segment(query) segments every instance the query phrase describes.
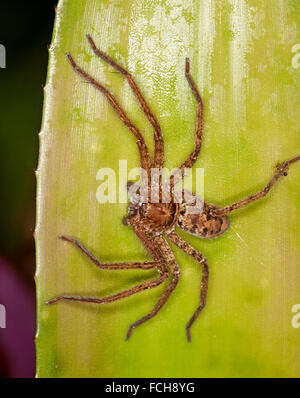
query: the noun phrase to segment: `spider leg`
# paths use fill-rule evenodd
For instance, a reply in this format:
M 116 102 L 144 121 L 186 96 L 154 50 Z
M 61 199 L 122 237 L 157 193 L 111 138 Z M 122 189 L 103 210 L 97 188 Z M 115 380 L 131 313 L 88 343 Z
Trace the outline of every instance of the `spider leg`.
M 151 162 L 148 149 L 142 135 L 139 130 L 131 121 L 125 112 L 121 107 L 114 96 L 103 86 L 99 83 L 91 76 L 78 66 L 74 60 L 70 53 L 66 53 L 67 57 L 73 69 L 82 77 L 89 83 L 91 84 L 97 89 L 104 94 L 107 99 L 112 107 L 115 111 L 121 120 L 133 134 L 137 139 L 137 143 L 140 154 L 141 167 L 147 172 L 148 180 L 150 180 L 150 174 Z
M 145 290 L 151 289 L 156 287 L 163 283 L 167 278 L 169 274 L 165 273 L 155 280 L 148 281 L 124 291 L 107 297 L 102 298 L 88 297 L 80 296 L 62 295 L 52 299 L 46 302 L 47 306 L 63 300 L 73 301 L 86 302 L 97 304 L 105 304 L 113 302 L 130 296 Z
M 187 340 L 191 342 L 191 336 L 190 329 L 193 324 L 198 317 L 200 313 L 204 308 L 206 304 L 206 300 L 208 288 L 209 269 L 206 258 L 198 251 L 195 249 L 180 236 L 174 231 L 167 235 L 171 241 L 187 254 L 193 258 L 202 265 L 202 275 L 201 286 L 200 301 L 198 306 L 196 310 L 191 318 L 187 324 L 186 327 Z
M 164 155 L 164 150 L 163 139 L 159 123 L 156 118 L 151 111 L 145 99 L 135 81 L 130 73 L 114 61 L 108 56 L 103 52 L 97 48 L 93 40 L 90 35 L 87 35 L 87 38 L 95 54 L 101 58 L 101 59 L 109 64 L 116 70 L 122 74 L 127 80 L 134 94 L 139 102 L 141 107 L 147 118 L 153 127 L 155 132 L 154 136 L 155 144 L 154 158 L 153 167 L 159 169 L 163 167 Z
M 283 165 L 279 168 L 277 172 L 265 187 L 264 189 L 255 194 L 251 195 L 248 197 L 235 203 L 220 209 L 217 209 L 214 213 L 214 214 L 219 215 L 225 215 L 233 211 L 241 208 L 249 204 L 266 196 L 275 183 L 278 181 L 281 176 L 285 174 L 290 164 L 294 163 L 300 160 L 300 155 L 299 155 L 283 163 Z
M 154 317 L 160 310 L 166 302 L 176 287 L 179 281 L 180 275 L 180 270 L 173 253 L 171 249 L 165 239 L 161 236 L 153 236 L 153 240 L 159 248 L 160 251 L 172 275 L 171 281 L 157 303 L 151 312 L 146 315 L 129 326 L 129 328 L 126 336 L 126 340 L 128 340 L 132 333 L 133 329 L 142 324 L 148 320 Z
M 161 255 L 157 247 L 154 243 L 151 238 L 143 228 L 139 226 L 134 227 L 134 231 L 152 257 L 156 261 L 152 262 L 130 263 L 107 264 L 103 264 L 93 255 L 77 240 L 66 236 L 60 236 L 60 238 L 72 243 L 77 247 L 96 265 L 100 268 L 107 269 L 148 269 L 156 267 L 160 275 L 159 278 L 145 282 L 139 285 L 119 293 L 107 297 L 101 298 L 79 296 L 63 295 L 54 298 L 46 302 L 47 305 L 53 304 L 59 301 L 65 300 L 72 301 L 88 302 L 98 304 L 106 304 L 132 295 L 140 292 L 144 290 L 151 289 L 163 283 L 168 277 L 168 272 Z
M 158 261 L 152 262 L 134 262 L 128 263 L 124 262 L 120 263 L 112 263 L 108 264 L 106 263 L 102 263 L 91 253 L 84 247 L 82 243 L 75 239 L 71 237 L 61 235 L 58 237 L 62 240 L 72 243 L 99 268 L 102 269 L 112 270 L 139 269 L 147 270 L 152 269 L 160 265 Z
M 200 95 L 196 85 L 193 80 L 190 74 L 190 63 L 189 58 L 186 58 L 186 66 L 185 73 L 186 77 L 197 103 L 196 128 L 194 150 L 187 159 L 180 167 L 180 169 L 183 173 L 184 168 L 191 168 L 196 161 L 199 155 L 201 148 L 202 143 L 203 123 L 203 103 Z
M 201 148 L 202 143 L 203 123 L 203 103 L 200 95 L 196 85 L 193 79 L 190 74 L 190 63 L 189 58 L 186 58 L 185 71 L 185 75 L 197 103 L 196 110 L 197 115 L 196 116 L 196 127 L 194 148 L 193 152 L 189 156 L 179 167 L 179 172 L 175 173 L 170 180 L 171 190 L 171 194 L 174 189 L 174 185 L 180 181 L 184 176 L 185 169 L 190 169 L 195 163 L 199 155 Z

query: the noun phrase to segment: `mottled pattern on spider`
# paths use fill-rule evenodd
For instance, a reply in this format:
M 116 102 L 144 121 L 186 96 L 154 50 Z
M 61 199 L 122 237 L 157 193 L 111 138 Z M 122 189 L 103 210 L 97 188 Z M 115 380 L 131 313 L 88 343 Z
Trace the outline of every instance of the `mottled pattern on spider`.
M 180 166 L 177 172 L 169 179 L 170 199 L 169 203 L 164 203 L 162 176 L 159 177 L 159 200 L 155 203 L 151 202 L 151 169 L 162 170 L 164 161 L 164 145 L 160 126 L 130 73 L 97 48 L 89 34 L 87 38 L 95 54 L 123 75 L 127 80 L 147 118 L 153 127 L 155 144 L 153 161 L 150 157 L 148 149 L 142 135 L 139 130 L 131 121 L 125 112 L 111 93 L 77 65 L 71 55 L 67 53 L 68 60 L 75 71 L 88 82 L 103 93 L 121 120 L 137 139 L 137 144 L 140 156 L 140 164 L 147 177 L 147 183 L 142 185 L 146 191 L 146 196 L 149 200 L 134 199 L 128 208 L 128 214 L 123 221 L 124 225 L 132 226 L 134 232 L 147 250 L 153 261 L 108 264 L 102 263 L 77 240 L 71 237 L 60 235 L 61 239 L 70 242 L 76 246 L 99 268 L 108 270 L 133 269 L 148 270 L 155 267 L 159 274 L 157 278 L 108 297 L 100 298 L 65 295 L 58 296 L 46 303 L 51 304 L 61 300 L 67 300 L 100 304 L 106 304 L 158 286 L 169 280 L 164 292 L 151 312 L 129 326 L 126 339 L 129 339 L 134 328 L 155 316 L 163 306 L 178 284 L 180 277 L 180 269 L 175 257 L 165 237 L 167 238 L 202 266 L 202 273 L 199 304 L 186 326 L 186 334 L 189 342 L 191 338 L 190 328 L 205 306 L 208 288 L 209 267 L 206 258 L 174 231 L 176 226 L 189 233 L 202 238 L 214 238 L 225 232 L 229 226 L 228 214 L 249 204 L 265 196 L 280 177 L 287 174 L 289 165 L 300 160 L 300 156 L 295 157 L 278 166 L 276 173 L 264 189 L 244 199 L 223 208 L 218 208 L 212 204 L 204 203 L 199 200 L 192 201 L 188 204 L 183 201 L 176 201 L 175 186 L 184 176 L 187 169 L 191 169 L 198 157 L 202 142 L 203 120 L 203 104 L 199 93 L 190 73 L 190 61 L 186 58 L 185 75 L 196 101 L 196 128 L 194 149 L 188 158 Z M 187 211 L 187 206 L 194 206 L 197 211 L 193 212 Z M 128 183 L 129 190 L 133 183 Z

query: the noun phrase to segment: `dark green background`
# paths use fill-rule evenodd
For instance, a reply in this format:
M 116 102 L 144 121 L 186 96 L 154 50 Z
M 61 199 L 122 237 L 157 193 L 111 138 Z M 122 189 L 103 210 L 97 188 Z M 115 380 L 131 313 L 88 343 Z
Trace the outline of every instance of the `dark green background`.
M 11 2 L 2 0 L 0 6 L 0 43 L 6 47 L 6 69 L 0 69 L 0 76 L 0 169 L 0 256 L 6 258 L 22 274 L 33 289 L 34 257 L 34 242 L 32 236 L 34 227 L 35 199 L 35 182 L 34 169 L 36 168 L 38 152 L 38 132 L 41 122 L 43 95 L 42 87 L 46 78 L 48 55 L 47 46 L 51 40 L 53 25 L 55 0 L 31 1 L 23 1 Z

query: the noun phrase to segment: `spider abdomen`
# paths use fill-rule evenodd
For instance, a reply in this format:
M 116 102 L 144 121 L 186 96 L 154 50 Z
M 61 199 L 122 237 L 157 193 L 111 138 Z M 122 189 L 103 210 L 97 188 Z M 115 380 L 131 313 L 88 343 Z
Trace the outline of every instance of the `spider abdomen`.
M 228 228 L 230 224 L 228 217 L 224 216 L 214 215 L 212 211 L 218 207 L 210 204 L 204 203 L 203 207 L 200 212 L 193 213 L 187 210 L 187 205 L 185 204 L 181 205 L 177 221 L 177 226 L 186 232 L 201 238 L 213 238 L 218 236 L 224 233 Z

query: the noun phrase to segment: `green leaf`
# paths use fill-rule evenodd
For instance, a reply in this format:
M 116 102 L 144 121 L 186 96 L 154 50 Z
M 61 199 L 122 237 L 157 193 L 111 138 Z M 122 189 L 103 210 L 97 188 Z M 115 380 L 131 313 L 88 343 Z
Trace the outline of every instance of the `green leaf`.
M 201 267 L 172 245 L 182 271 L 180 284 L 158 315 L 135 330 L 130 340 L 124 341 L 128 326 L 151 310 L 164 290 L 163 286 L 105 306 L 80 303 L 61 302 L 47 307 L 45 301 L 63 293 L 101 297 L 116 293 L 154 277 L 155 271 L 101 271 L 71 245 L 56 238 L 60 233 L 79 238 L 102 262 L 141 261 L 150 259 L 131 229 L 121 224 L 128 204 L 100 204 L 95 196 L 101 182 L 96 180 L 97 170 L 110 167 L 119 174 L 119 160 L 127 160 L 129 170 L 140 165 L 135 139 L 118 118 L 102 94 L 74 73 L 64 54 L 69 51 L 80 65 L 113 93 L 143 133 L 150 150 L 153 154 L 153 132 L 124 78 L 94 55 L 85 36 L 90 33 L 99 48 L 131 71 L 162 126 L 165 145 L 166 166 L 170 169 L 179 165 L 193 149 L 196 105 L 184 75 L 185 56 L 191 59 L 191 72 L 200 90 L 205 105 L 205 125 L 202 151 L 195 167 L 205 169 L 205 200 L 218 205 L 227 205 L 263 188 L 276 170 L 276 164 L 299 154 L 299 84 L 300 70 L 293 52 L 300 26 L 300 2 L 291 0 L 229 1 L 185 0 L 163 1 L 61 0 L 58 6 L 50 57 L 46 89 L 38 174 L 38 193 L 36 237 L 37 251 L 38 328 L 37 339 L 37 376 L 43 377 L 299 377 L 300 365 L 299 329 L 292 327 L 293 305 L 300 302 L 300 199 L 300 164 L 290 167 L 288 178 L 282 178 L 266 198 L 232 215 L 230 230 L 215 240 L 202 240 L 183 233 L 179 233 L 207 257 L 210 267 L 210 276 L 207 305 L 192 329 L 192 343 L 186 342 L 185 327 L 199 300 Z

